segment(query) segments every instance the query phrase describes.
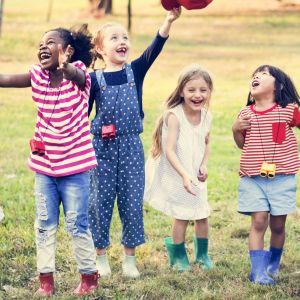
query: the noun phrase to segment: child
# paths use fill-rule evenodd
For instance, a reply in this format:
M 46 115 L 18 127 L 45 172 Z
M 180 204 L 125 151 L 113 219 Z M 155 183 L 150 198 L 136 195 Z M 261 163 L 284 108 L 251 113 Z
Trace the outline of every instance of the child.
M 296 139 L 291 127 L 300 126 L 299 101 L 299 96 L 294 85 L 288 75 L 276 67 L 264 65 L 254 71 L 250 84 L 250 91 L 247 106 L 240 111 L 239 116 L 233 126 L 233 136 L 238 147 L 242 149 L 240 164 L 240 176 L 238 208 L 239 213 L 251 215 L 252 220 L 249 238 L 249 251 L 251 262 L 251 272 L 249 277 L 250 281 L 263 285 L 274 284 L 274 278 L 278 277 L 281 256 L 285 239 L 285 225 L 287 214 L 296 210 L 296 182 L 295 175 L 299 168 L 299 159 Z M 264 250 L 264 236 L 269 224 L 271 232 L 269 252 Z
M 97 268 L 101 276 L 110 276 L 111 271 L 106 254 L 106 249 L 109 245 L 109 231 L 116 194 L 118 198 L 118 208 L 123 227 L 122 238 L 122 243 L 124 247 L 125 256 L 122 267 L 124 277 L 136 278 L 140 276 L 135 260 L 135 248 L 144 242 L 143 209 L 144 177 L 144 156 L 143 147 L 139 135 L 143 131 L 142 122 L 144 115 L 142 108 L 142 85 L 146 73 L 160 52 L 168 36 L 171 25 L 179 16 L 181 11 L 177 8 L 169 12 L 155 39 L 140 57 L 128 65 L 127 62 L 130 46 L 128 34 L 121 25 L 114 23 L 104 24 L 97 33 L 94 40 L 96 56 L 102 59 L 105 65 L 104 69 L 98 71 L 91 74 L 92 85 L 89 106 L 89 113 L 91 112 L 94 100 L 96 104 L 96 114 L 91 125 L 91 131 L 94 136 L 93 143 L 98 163 L 98 167 L 91 172 L 91 188 L 89 212 L 90 225 L 97 254 Z
M 72 235 L 75 254 L 81 276 L 81 281 L 75 292 L 76 296 L 91 293 L 97 286 L 98 274 L 97 274 L 92 236 L 88 227 L 88 211 L 89 177 L 88 170 L 96 166 L 95 155 L 89 134 L 88 111 L 88 101 L 90 85 L 90 77 L 85 69 L 92 62 L 91 46 L 91 37 L 85 24 L 78 31 L 56 28 L 45 33 L 39 45 L 38 56 L 40 63 L 32 67 L 28 73 L 15 75 L 0 75 L 0 87 L 32 87 L 32 97 L 37 106 L 37 119 L 34 137 L 30 142 L 31 150 L 29 161 L 29 166 L 35 173 L 36 217 L 35 227 L 36 231 L 37 259 L 37 268 L 39 273 L 40 287 L 37 292 L 37 296 L 52 296 L 54 292 L 54 283 L 56 236 L 59 218 L 59 208 L 61 201 L 64 209 L 66 228 Z
M 208 254 L 208 225 L 209 207 L 207 199 L 207 184 L 206 180 L 208 175 L 207 166 L 209 151 L 209 136 L 211 124 L 211 115 L 208 110 L 213 84 L 210 74 L 198 66 L 193 65 L 183 70 L 179 78 L 177 86 L 165 103 L 167 108 L 160 120 L 153 136 L 152 161 L 150 157 L 146 165 L 146 189 L 145 198 L 151 206 L 174 218 L 172 237 L 164 238 L 168 254 L 170 265 L 181 271 L 191 270 L 185 248 L 185 235 L 189 220 L 193 220 L 195 224 L 195 235 L 194 239 L 195 253 L 195 262 L 200 264 L 205 269 L 211 269 L 213 265 Z M 155 164 L 154 170 L 150 165 Z M 153 169 L 153 176 L 149 175 Z

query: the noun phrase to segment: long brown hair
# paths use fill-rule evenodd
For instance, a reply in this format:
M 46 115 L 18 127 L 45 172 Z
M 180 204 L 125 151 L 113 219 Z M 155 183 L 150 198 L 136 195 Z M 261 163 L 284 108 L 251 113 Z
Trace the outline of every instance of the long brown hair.
M 184 102 L 184 100 L 181 95 L 186 84 L 191 80 L 198 78 L 203 78 L 212 93 L 213 87 L 213 82 L 211 77 L 209 73 L 199 65 L 190 65 L 183 69 L 178 79 L 177 87 L 175 89 L 170 95 L 167 99 L 165 103 L 165 110 L 171 109 Z M 157 120 L 156 127 L 153 133 L 152 139 L 152 143 L 151 154 L 153 158 L 157 158 L 161 154 L 162 148 L 162 137 L 163 117 L 163 113 L 160 118 Z M 209 109 L 209 100 L 205 104 L 205 108 Z
M 99 59 L 103 61 L 104 64 L 103 57 L 96 51 L 95 46 L 97 45 L 101 47 L 103 46 L 103 40 L 105 36 L 105 32 L 108 28 L 115 27 L 122 27 L 127 32 L 124 26 L 116 22 L 108 22 L 104 24 L 96 31 L 95 35 L 94 33 L 93 43 L 94 47 L 93 52 L 93 56 L 92 69 L 94 69 L 97 59 Z

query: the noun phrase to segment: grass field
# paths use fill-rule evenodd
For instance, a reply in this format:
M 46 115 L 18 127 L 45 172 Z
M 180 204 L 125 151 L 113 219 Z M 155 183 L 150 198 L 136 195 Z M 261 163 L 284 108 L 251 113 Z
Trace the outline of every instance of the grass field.
M 245 104 L 248 91 L 248 83 L 252 72 L 259 64 L 273 64 L 285 70 L 293 79 L 300 91 L 300 34 L 299 9 L 282 9 L 276 0 L 231 1 L 215 0 L 207 9 L 199 11 L 183 11 L 182 16 L 173 26 L 169 41 L 146 77 L 144 88 L 145 131 L 142 136 L 147 154 L 155 121 L 162 109 L 162 103 L 175 86 L 178 72 L 187 64 L 198 63 L 206 67 L 213 74 L 215 85 L 211 106 L 214 119 L 211 137 L 211 153 L 209 167 L 209 199 L 212 209 L 210 220 L 210 252 L 217 268 L 205 273 L 195 265 L 189 274 L 179 274 L 168 269 L 163 237 L 170 235 L 172 220 L 146 206 L 144 211 L 147 242 L 137 250 L 139 270 L 143 273 L 141 280 L 126 280 L 121 276 L 122 249 L 119 242 L 121 229 L 117 212 L 115 212 L 111 229 L 112 246 L 108 250 L 113 273 L 111 279 L 101 280 L 97 293 L 85 299 L 276 299 L 300 299 L 300 213 L 288 216 L 286 244 L 280 279 L 275 287 L 264 287 L 250 284 L 247 279 L 249 268 L 247 241 L 250 219 L 236 213 L 239 157 L 240 152 L 234 144 L 231 132 L 231 126 L 240 108 Z M 35 109 L 31 100 L 30 89 L 0 89 L 0 205 L 4 208 L 5 219 L 0 225 L 0 299 L 32 299 L 38 284 L 35 262 L 35 248 L 33 227 L 35 210 L 34 206 L 33 173 L 27 168 L 28 142 L 33 133 L 35 118 Z M 126 0 L 115 0 L 114 16 L 98 20 L 87 19 L 87 1 L 79 0 L 54 1 L 51 21 L 46 23 L 47 1 L 36 1 L 5 0 L 3 32 L 0 41 L 0 73 L 26 72 L 36 60 L 37 46 L 43 33 L 48 29 L 60 26 L 69 27 L 77 23 L 88 22 L 92 31 L 106 21 L 114 20 L 126 25 Z M 150 42 L 156 33 L 166 14 L 158 0 L 133 1 L 132 59 L 140 54 Z M 56 285 L 57 291 L 55 299 L 73 299 L 72 292 L 79 279 L 69 237 L 63 227 L 62 217 L 58 238 Z M 192 237 L 193 229 L 190 225 L 187 235 L 188 253 L 192 261 L 193 256 Z M 297 201 L 299 207 L 300 203 L 298 194 Z

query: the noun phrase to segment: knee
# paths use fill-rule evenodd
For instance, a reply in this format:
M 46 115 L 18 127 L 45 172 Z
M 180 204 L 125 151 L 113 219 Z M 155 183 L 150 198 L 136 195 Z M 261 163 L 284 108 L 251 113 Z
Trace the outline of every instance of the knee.
M 66 214 L 65 223 L 65 227 L 68 232 L 74 237 L 76 237 L 80 236 L 80 234 L 85 232 L 89 229 L 88 228 L 87 216 L 79 216 L 77 212 L 75 211 L 68 211 Z
M 285 224 L 281 224 L 271 225 L 270 223 L 270 229 L 272 234 L 280 235 L 284 234 L 285 230 Z
M 257 217 L 252 219 L 252 228 L 256 231 L 260 232 L 264 232 L 267 229 L 268 225 L 268 218 L 266 217 L 260 216 L 262 217 Z
M 36 238 L 36 242 L 39 247 L 46 247 L 49 241 L 50 241 L 53 239 L 55 239 L 57 230 L 57 225 L 48 226 L 44 226 L 41 224 L 36 223 L 35 226 Z

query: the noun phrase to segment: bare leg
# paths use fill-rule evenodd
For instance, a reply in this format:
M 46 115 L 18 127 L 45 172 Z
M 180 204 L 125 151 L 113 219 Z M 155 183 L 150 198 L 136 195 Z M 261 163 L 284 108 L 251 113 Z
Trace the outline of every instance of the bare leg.
M 251 216 L 252 220 L 250 232 L 249 237 L 249 250 L 260 250 L 264 248 L 264 237 L 266 230 L 268 226 L 268 212 L 253 212 Z
M 174 245 L 175 244 L 180 244 L 184 242 L 185 240 L 185 236 L 188 223 L 188 221 L 186 220 L 182 220 L 174 219 L 172 230 L 172 236 Z
M 195 223 L 195 227 L 194 225 L 195 230 L 195 234 L 197 238 L 207 238 L 208 236 L 208 218 L 206 218 L 204 219 L 196 220 Z
M 283 247 L 285 240 L 285 231 L 286 215 L 278 216 L 274 216 L 270 215 L 270 219 L 269 223 L 271 231 L 270 245 L 273 247 L 278 248 L 283 248 Z

